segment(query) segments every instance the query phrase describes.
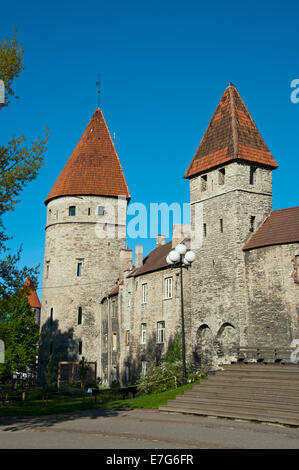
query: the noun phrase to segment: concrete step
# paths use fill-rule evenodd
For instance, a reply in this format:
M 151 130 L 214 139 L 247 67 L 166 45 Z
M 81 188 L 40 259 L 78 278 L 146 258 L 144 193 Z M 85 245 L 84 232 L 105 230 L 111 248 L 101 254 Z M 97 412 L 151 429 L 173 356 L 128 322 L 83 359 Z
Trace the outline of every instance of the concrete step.
M 218 405 L 232 407 L 236 406 L 241 407 L 252 409 L 264 409 L 278 411 L 289 410 L 290 412 L 299 413 L 299 403 L 292 403 L 288 401 L 284 403 L 276 403 L 269 401 L 262 401 L 256 400 L 244 399 L 237 397 L 218 398 L 212 397 L 207 398 L 201 397 L 189 397 L 184 395 L 180 395 L 174 400 L 169 400 L 168 403 L 172 405 L 176 402 L 180 404 L 180 405 L 184 404 L 192 406 L 193 405 L 206 405 L 204 404 Z
M 227 367 L 223 371 L 219 371 L 214 375 L 209 375 L 207 380 L 202 380 L 201 384 L 193 386 L 191 390 L 185 391 L 183 395 L 178 395 L 176 400 L 170 400 L 167 405 L 158 407 L 160 411 L 176 412 L 241 419 L 284 424 L 299 426 L 299 365 L 284 366 L 286 365 L 235 364 Z
M 269 382 L 270 383 L 251 383 L 250 381 L 246 383 L 234 382 L 210 382 L 204 382 L 200 385 L 196 385 L 191 388 L 192 392 L 197 393 L 198 390 L 203 391 L 208 391 L 210 390 L 215 391 L 222 390 L 224 391 L 233 390 L 231 391 L 238 390 L 250 393 L 252 393 L 256 391 L 260 392 L 265 391 L 265 393 L 272 392 L 278 395 L 281 394 L 299 395 L 299 388 L 292 384 L 287 383 L 283 385 Z
M 207 407 L 201 406 L 199 410 L 199 408 L 185 407 L 166 405 L 161 405 L 159 408 L 160 411 L 165 412 L 171 412 L 196 415 L 207 416 L 221 417 L 223 418 L 240 419 L 251 421 L 267 422 L 286 425 L 299 426 L 299 415 L 295 416 L 293 413 L 288 415 L 285 413 L 268 414 L 266 413 L 264 414 L 259 410 L 257 414 L 248 410 L 244 411 L 244 409 L 234 407 L 233 409 L 224 408 Z
M 288 403 L 299 404 L 299 396 L 297 392 L 295 393 L 286 395 L 286 394 L 282 392 L 278 395 L 274 393 L 258 392 L 253 391 L 249 394 L 248 391 L 238 390 L 233 391 L 229 390 L 222 390 L 216 391 L 212 389 L 207 390 L 209 391 L 201 390 L 200 392 L 196 392 L 192 390 L 185 391 L 183 396 L 193 398 L 199 397 L 200 398 L 222 398 L 234 398 L 246 400 L 246 399 L 251 400 L 278 403 L 285 402 L 287 397 Z M 177 396 L 178 399 L 181 396 Z

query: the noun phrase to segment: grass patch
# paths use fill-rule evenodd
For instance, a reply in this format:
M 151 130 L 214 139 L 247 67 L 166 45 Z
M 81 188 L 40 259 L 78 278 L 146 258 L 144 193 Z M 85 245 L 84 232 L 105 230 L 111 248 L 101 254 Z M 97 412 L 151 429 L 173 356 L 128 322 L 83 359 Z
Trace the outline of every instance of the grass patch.
M 142 408 L 155 409 L 162 405 L 167 404 L 167 401 L 173 399 L 178 395 L 183 394 L 185 390 L 191 389 L 193 385 L 199 384 L 199 381 L 170 390 L 154 394 L 143 394 L 142 396 L 135 398 L 122 399 L 117 393 L 112 394 L 108 391 L 102 395 L 97 395 L 97 402 L 92 398 L 87 397 L 83 399 L 80 397 L 60 397 L 49 399 L 47 404 L 42 400 L 30 400 L 22 402 L 18 402 L 14 404 L 0 405 L 0 416 L 38 416 L 86 410 L 97 408 Z

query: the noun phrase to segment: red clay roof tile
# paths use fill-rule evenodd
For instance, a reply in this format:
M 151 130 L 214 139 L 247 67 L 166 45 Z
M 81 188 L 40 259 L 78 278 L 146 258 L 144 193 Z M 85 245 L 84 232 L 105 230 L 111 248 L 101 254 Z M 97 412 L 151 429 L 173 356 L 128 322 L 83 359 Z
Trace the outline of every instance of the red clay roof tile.
M 184 176 L 186 178 L 190 178 L 205 171 L 233 160 L 243 160 L 258 164 L 275 169 L 278 166 L 260 134 L 249 112 L 234 85 L 229 84 L 223 95 L 194 156 Z
M 101 110 L 97 109 L 93 115 L 87 127 L 49 194 L 45 202 L 46 204 L 52 199 L 61 196 L 77 195 L 124 196 L 130 200 L 130 195 L 118 156 L 111 138 L 108 128 Z
M 299 242 L 299 206 L 296 207 L 278 210 L 274 210 L 259 229 L 250 239 L 243 248 L 243 251 L 273 245 L 287 244 Z

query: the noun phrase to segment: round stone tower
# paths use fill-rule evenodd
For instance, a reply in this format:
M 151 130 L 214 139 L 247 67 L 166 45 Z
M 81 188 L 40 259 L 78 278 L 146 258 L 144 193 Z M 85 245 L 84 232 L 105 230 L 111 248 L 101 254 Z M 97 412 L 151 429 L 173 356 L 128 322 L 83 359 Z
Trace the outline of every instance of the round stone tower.
M 41 319 L 41 329 L 39 355 L 39 381 L 44 382 L 44 370 L 52 353 L 56 364 L 61 361 L 78 361 L 84 356 L 87 361 L 98 361 L 100 352 L 100 302 L 106 292 L 113 288 L 119 276 L 119 257 L 120 249 L 125 247 L 126 219 L 126 210 L 130 196 L 120 162 L 103 115 L 101 110 L 97 108 L 80 140 L 53 187 L 45 202 L 47 209 L 47 215 Z

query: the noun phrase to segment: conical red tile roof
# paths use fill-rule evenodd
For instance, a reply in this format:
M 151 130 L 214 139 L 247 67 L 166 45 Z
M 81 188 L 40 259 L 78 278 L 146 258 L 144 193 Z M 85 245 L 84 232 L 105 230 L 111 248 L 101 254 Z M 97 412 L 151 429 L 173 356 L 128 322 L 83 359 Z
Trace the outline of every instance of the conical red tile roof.
M 202 139 L 193 159 L 184 176 L 186 178 L 190 178 L 196 175 L 233 160 L 243 160 L 262 165 L 274 169 L 278 166 L 272 155 L 266 145 L 254 122 L 237 89 L 233 84 L 229 84 L 224 93 Z
M 25 280 L 24 287 L 26 288 L 25 293 L 27 297 L 29 304 L 32 308 L 41 308 L 41 304 L 39 300 L 38 296 L 35 290 L 32 285 L 32 281 L 31 281 L 30 277 L 27 277 L 26 282 Z
M 124 196 L 129 199 L 130 195 L 118 156 L 102 112 L 99 108 L 94 113 L 87 127 L 49 194 L 45 202 L 46 204 L 52 199 L 60 196 L 81 195 L 118 196 Z

